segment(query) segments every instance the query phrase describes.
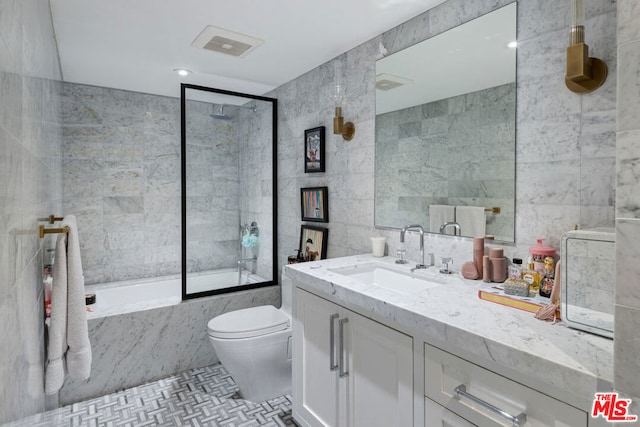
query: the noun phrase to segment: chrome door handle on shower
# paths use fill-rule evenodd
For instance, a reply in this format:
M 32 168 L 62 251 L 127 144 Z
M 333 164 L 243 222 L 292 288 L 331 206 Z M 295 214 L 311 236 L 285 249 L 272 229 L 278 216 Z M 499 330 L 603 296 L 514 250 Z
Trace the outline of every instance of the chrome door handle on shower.
M 513 427 L 519 427 L 523 426 L 526 422 L 527 418 L 525 413 L 521 413 L 517 416 L 513 416 L 507 412 L 475 396 L 467 392 L 465 384 L 461 384 L 454 389 L 455 396 L 463 397 L 468 399 L 476 403 L 490 412 L 503 418 L 511 422 Z
M 344 324 L 348 322 L 348 318 L 344 318 L 339 320 L 339 377 L 344 377 L 349 375 L 349 372 L 345 370 L 346 361 L 344 343 Z
M 329 319 L 330 323 L 330 350 L 329 348 L 330 354 L 330 371 L 334 371 L 338 368 L 338 364 L 335 361 L 335 335 L 334 320 L 338 318 L 339 314 L 331 314 Z

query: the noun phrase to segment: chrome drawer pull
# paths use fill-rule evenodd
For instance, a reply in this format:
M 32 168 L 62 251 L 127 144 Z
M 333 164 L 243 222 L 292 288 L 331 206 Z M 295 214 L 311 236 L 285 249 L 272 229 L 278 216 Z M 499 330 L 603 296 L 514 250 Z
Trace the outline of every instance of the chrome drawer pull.
M 461 384 L 454 389 L 454 393 L 459 397 L 463 397 L 468 399 L 474 402 L 488 410 L 488 411 L 501 417 L 511 422 L 513 427 L 519 427 L 523 426 L 526 422 L 527 417 L 525 413 L 522 413 L 514 417 L 505 411 L 467 392 L 465 384 Z
M 330 315 L 330 371 L 334 371 L 339 367 L 335 360 L 335 339 L 334 324 L 334 320 L 338 318 L 339 314 L 338 313 Z
M 344 347 L 344 324 L 348 322 L 348 318 L 339 319 L 339 377 L 344 377 L 349 375 L 349 372 L 345 370 L 346 361 Z

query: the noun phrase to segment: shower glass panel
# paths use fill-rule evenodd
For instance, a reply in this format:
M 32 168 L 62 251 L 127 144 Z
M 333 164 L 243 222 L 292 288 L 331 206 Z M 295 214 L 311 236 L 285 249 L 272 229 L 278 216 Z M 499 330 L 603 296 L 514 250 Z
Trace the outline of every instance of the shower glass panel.
M 276 206 L 275 190 L 276 178 L 275 143 L 277 139 L 277 103 L 276 99 L 186 84 L 181 84 L 182 238 L 182 300 L 186 299 L 271 285 L 277 277 Z

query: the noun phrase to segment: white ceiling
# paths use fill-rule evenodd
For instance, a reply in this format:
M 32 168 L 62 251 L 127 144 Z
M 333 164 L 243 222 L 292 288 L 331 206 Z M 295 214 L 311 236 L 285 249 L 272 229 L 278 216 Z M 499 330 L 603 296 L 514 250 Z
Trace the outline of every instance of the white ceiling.
M 55 31 L 64 81 L 170 96 L 179 98 L 179 83 L 183 82 L 260 95 L 287 82 L 444 1 L 438 0 L 142 0 L 50 0 Z M 236 58 L 191 47 L 191 43 L 207 25 L 217 26 L 264 40 L 264 44 L 244 58 Z M 172 71 L 177 68 L 186 68 L 194 73 L 182 78 Z

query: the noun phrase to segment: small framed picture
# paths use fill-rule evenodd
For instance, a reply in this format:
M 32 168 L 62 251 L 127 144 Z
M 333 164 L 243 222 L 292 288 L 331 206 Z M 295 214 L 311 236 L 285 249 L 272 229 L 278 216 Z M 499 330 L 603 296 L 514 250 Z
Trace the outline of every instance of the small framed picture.
M 301 188 L 301 217 L 302 221 L 325 222 L 329 222 L 328 199 L 328 187 L 312 187 L 308 188 Z
M 322 126 L 311 129 L 305 130 L 304 135 L 305 141 L 304 145 L 305 151 L 305 173 L 325 172 L 325 127 Z
M 327 253 L 327 247 L 328 229 L 324 228 L 307 225 L 301 225 L 300 244 L 300 249 L 305 261 L 311 261 L 323 259 L 326 259 Z

